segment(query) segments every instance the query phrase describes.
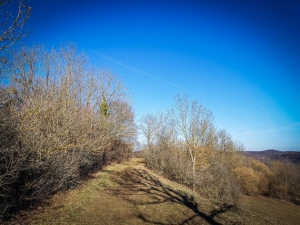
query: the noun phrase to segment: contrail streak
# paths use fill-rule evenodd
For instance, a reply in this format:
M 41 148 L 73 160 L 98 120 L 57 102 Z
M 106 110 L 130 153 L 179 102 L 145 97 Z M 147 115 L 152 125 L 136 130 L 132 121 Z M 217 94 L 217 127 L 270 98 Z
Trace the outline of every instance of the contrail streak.
M 267 130 L 263 130 L 253 131 L 249 131 L 238 133 L 234 133 L 237 135 L 243 135 L 247 134 L 245 135 L 254 134 L 269 133 L 273 133 L 277 131 L 276 129 L 269 129 Z
M 157 76 L 152 75 L 143 71 L 128 65 L 118 61 L 100 52 L 93 50 L 95 52 L 108 60 L 109 60 L 119 65 L 134 71 L 144 75 L 155 79 L 165 83 L 169 85 L 171 85 L 180 89 L 183 89 L 177 85 L 176 84 L 169 81 L 161 78 Z
M 269 111 L 267 110 L 256 102 L 248 97 L 244 95 L 246 98 L 258 106 L 263 110 L 269 114 Z

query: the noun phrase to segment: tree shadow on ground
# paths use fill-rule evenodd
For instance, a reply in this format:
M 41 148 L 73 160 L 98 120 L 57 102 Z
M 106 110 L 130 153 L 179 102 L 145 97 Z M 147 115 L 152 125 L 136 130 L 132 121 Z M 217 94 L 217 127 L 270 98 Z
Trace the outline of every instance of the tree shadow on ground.
M 110 194 L 120 197 L 134 205 L 137 208 L 138 217 L 145 222 L 164 225 L 169 224 L 195 224 L 195 219 L 200 218 L 210 224 L 215 225 L 222 224 L 214 220 L 216 216 L 231 210 L 234 206 L 225 204 L 221 205 L 218 210 L 213 210 L 209 213 L 206 213 L 199 210 L 198 203 L 195 201 L 194 196 L 173 188 L 162 183 L 159 179 L 152 175 L 147 171 L 142 169 L 132 168 L 121 172 L 115 173 L 111 176 L 111 180 L 117 184 L 119 184 L 114 188 L 109 188 Z M 191 213 L 176 223 L 168 223 L 160 221 L 156 221 L 149 219 L 149 215 L 145 215 L 141 210 L 138 210 L 138 206 L 143 206 L 159 204 L 165 203 L 178 204 Z M 137 199 L 136 196 L 140 196 Z M 108 172 L 112 171 L 105 171 Z

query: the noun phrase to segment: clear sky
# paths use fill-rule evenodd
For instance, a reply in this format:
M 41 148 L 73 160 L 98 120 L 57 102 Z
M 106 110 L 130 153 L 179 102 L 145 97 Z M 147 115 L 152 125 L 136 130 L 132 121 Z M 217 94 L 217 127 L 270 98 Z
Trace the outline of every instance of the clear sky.
M 132 95 L 137 118 L 148 112 L 152 113 L 169 108 L 174 102 L 174 96 L 178 93 L 187 93 L 191 99 L 196 99 L 213 112 L 218 128 L 227 130 L 232 136 L 234 140 L 243 142 L 248 150 L 260 150 L 271 149 L 300 151 L 300 2 L 296 0 L 248 0 L 150 1 L 143 0 L 135 1 L 44 0 L 32 0 L 28 2 L 33 8 L 28 26 L 31 30 L 30 36 L 23 40 L 23 43 L 30 45 L 41 43 L 49 47 L 58 46 L 63 42 L 71 41 L 77 43 L 78 48 L 86 52 L 92 63 L 111 70 L 122 79 Z

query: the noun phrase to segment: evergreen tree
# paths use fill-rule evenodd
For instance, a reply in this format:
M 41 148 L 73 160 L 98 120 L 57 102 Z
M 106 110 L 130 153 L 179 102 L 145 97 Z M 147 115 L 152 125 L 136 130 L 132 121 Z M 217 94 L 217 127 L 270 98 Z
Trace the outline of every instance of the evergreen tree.
M 104 98 L 103 102 L 102 102 L 100 107 L 101 111 L 101 114 L 105 116 L 109 116 L 110 112 L 109 114 L 109 107 L 107 102 L 105 98 Z

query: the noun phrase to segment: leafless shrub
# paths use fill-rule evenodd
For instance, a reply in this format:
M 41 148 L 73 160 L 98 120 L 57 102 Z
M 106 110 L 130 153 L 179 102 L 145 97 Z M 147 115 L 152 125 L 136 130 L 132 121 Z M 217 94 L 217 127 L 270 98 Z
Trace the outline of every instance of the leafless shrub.
M 269 181 L 269 192 L 270 196 L 278 198 L 283 199 L 289 200 L 297 204 L 299 204 L 300 194 L 300 178 L 299 169 L 300 169 L 299 165 L 291 163 L 292 162 L 285 162 L 287 163 L 273 161 L 270 166 L 271 174 Z
M 215 161 L 216 162 L 209 167 L 201 171 L 201 170 L 197 171 L 196 188 L 197 192 L 204 196 L 208 197 L 213 200 L 233 205 L 236 205 L 238 198 L 241 193 L 240 188 L 238 184 L 236 179 L 229 168 L 221 162 Z

